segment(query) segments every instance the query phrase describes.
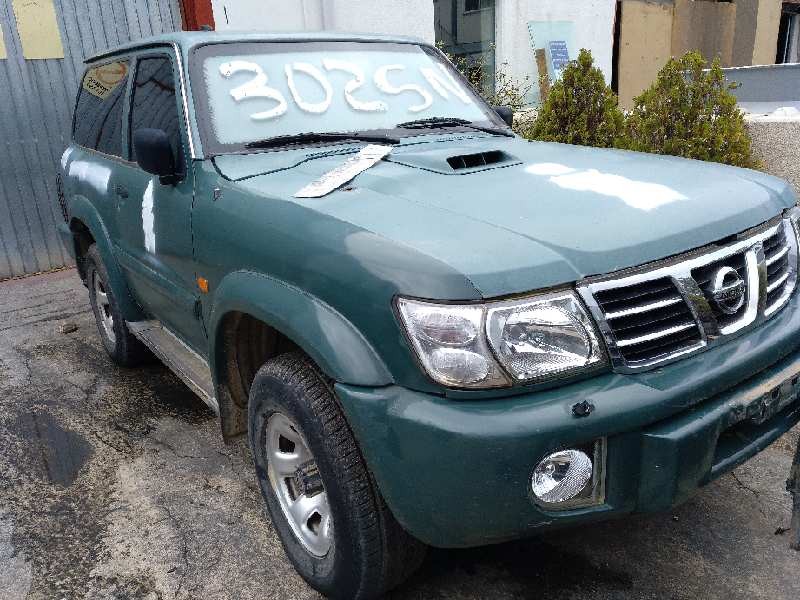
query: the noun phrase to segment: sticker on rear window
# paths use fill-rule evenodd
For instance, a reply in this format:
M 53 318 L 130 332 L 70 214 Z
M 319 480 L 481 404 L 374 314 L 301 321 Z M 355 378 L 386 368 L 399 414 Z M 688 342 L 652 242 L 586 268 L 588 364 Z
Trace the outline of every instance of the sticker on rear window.
M 108 98 L 115 89 L 124 81 L 127 74 L 127 64 L 123 62 L 113 62 L 88 70 L 83 81 L 83 88 L 91 94 L 104 100 Z

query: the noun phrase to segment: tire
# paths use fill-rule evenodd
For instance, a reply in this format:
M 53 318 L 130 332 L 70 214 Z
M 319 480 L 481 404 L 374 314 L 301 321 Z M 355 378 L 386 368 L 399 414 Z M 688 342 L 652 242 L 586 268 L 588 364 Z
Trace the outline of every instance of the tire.
M 402 529 L 387 507 L 368 471 L 355 439 L 328 382 L 308 357 L 298 351 L 271 358 L 256 374 L 249 396 L 249 438 L 258 480 L 271 520 L 294 567 L 310 586 L 329 597 L 352 600 L 378 597 L 407 578 L 422 563 L 426 547 Z M 301 500 L 320 508 L 310 519 L 292 519 L 287 503 L 299 506 Z M 286 476 L 293 464 L 298 466 L 292 476 Z
M 103 345 L 114 362 L 122 366 L 132 367 L 150 361 L 152 356 L 149 351 L 129 330 L 120 310 L 119 305 L 109 284 L 108 273 L 95 244 L 91 244 L 85 257 L 86 271 L 86 282 L 89 292 L 90 302 Z

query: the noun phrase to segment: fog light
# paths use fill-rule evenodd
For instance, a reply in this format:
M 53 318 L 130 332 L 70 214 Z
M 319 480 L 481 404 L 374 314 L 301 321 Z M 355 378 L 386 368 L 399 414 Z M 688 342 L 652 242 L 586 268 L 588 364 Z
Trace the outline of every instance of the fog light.
M 593 464 L 589 456 L 581 450 L 569 449 L 553 453 L 544 458 L 535 468 L 531 481 L 532 490 L 537 499 L 546 503 L 561 503 L 572 499 L 581 494 L 593 477 Z

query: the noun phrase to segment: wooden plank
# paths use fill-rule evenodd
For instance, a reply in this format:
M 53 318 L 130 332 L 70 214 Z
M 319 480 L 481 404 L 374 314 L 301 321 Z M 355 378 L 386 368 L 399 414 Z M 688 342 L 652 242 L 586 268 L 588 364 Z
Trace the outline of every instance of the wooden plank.
M 7 59 L 7 53 L 4 38 L 3 28 L 3 24 L 4 23 L 0 22 L 0 60 Z
M 547 99 L 550 88 L 550 83 L 547 65 L 546 54 L 545 50 L 541 48 L 535 50 L 535 58 L 539 75 L 539 80 L 538 82 L 540 94 L 540 100 L 543 104 Z
M 673 9 L 672 5 L 641 2 L 636 0 L 623 0 L 621 12 L 619 62 L 619 95 L 620 105 L 624 108 L 631 108 L 634 98 L 654 81 L 658 72 L 671 56 L 671 44 Z
M 53 0 L 11 0 L 15 15 L 18 33 L 22 46 L 23 57 L 28 60 L 39 59 L 64 58 L 64 50 L 62 45 L 61 34 L 58 28 Z
M 736 4 L 729 2 L 696 2 L 692 0 L 676 0 L 675 4 L 672 35 L 672 54 L 676 57 L 693 50 L 699 50 L 709 61 L 719 56 L 724 67 L 732 64 L 734 38 L 736 19 Z

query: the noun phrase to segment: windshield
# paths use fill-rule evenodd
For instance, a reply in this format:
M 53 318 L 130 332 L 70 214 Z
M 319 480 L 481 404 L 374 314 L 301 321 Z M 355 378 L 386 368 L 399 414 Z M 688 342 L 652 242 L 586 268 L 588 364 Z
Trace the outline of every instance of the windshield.
M 398 124 L 435 117 L 460 119 L 485 126 L 503 127 L 503 123 L 452 67 L 433 49 L 411 44 L 366 42 L 261 42 L 255 43 L 213 44 L 200 47 L 193 53 L 191 71 L 200 127 L 208 154 L 243 151 L 248 142 L 307 132 L 390 132 L 394 136 L 419 135 L 421 130 L 397 128 Z

